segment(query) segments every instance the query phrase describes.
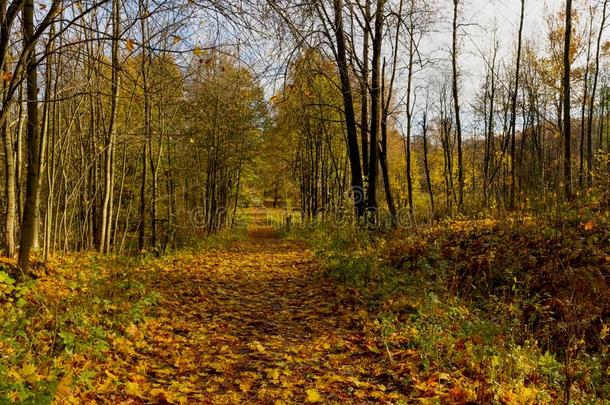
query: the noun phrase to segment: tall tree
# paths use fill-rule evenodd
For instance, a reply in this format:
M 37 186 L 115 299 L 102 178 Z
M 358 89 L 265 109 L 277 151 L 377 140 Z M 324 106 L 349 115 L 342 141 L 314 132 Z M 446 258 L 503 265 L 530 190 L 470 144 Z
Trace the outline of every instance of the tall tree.
M 458 48 L 458 31 L 459 25 L 458 21 L 460 0 L 453 0 L 454 7 L 453 12 L 452 35 L 452 50 L 451 54 L 452 66 L 452 89 L 454 109 L 457 142 L 458 176 L 458 207 L 461 211 L 463 207 L 464 195 L 464 176 L 463 159 L 462 136 L 462 128 L 460 111 L 459 90 Z
M 498 43 L 496 38 L 496 34 L 494 31 L 493 50 L 492 57 L 487 69 L 487 86 L 486 90 L 489 106 L 485 100 L 485 107 L 489 109 L 486 117 L 485 117 L 487 129 L 485 139 L 484 164 L 483 171 L 483 185 L 484 203 L 487 208 L 490 202 L 490 188 L 493 180 L 492 167 L 494 162 L 493 158 L 495 131 L 495 115 L 496 83 L 496 62 L 498 50 Z
M 351 83 L 349 66 L 347 58 L 347 45 L 345 37 L 343 18 L 343 0 L 333 0 L 334 20 L 334 28 L 336 43 L 336 57 L 341 83 L 341 89 L 343 94 L 344 108 L 348 145 L 348 152 L 351 169 L 351 178 L 352 192 L 356 215 L 358 219 L 363 215 L 364 211 L 365 200 L 363 184 L 357 133 L 356 121 Z
M 152 114 L 150 97 L 149 78 L 150 55 L 149 48 L 148 15 L 148 0 L 140 0 L 139 4 L 140 26 L 142 38 L 142 51 L 140 68 L 140 72 L 142 79 L 143 104 L 143 126 L 144 140 L 141 153 L 142 173 L 140 187 L 139 231 L 138 236 L 138 248 L 140 252 L 144 251 L 146 247 L 147 207 L 147 185 L 148 177 L 147 173 L 148 163 L 148 148 L 153 146 L 151 145 L 152 127 Z M 153 230 L 156 225 L 153 220 L 152 226 Z
M 522 39 L 525 11 L 525 0 L 521 0 L 520 19 L 518 37 L 515 74 L 513 92 L 512 90 L 511 111 L 511 136 L 510 140 L 511 144 L 510 154 L 511 166 L 510 202 L 509 205 L 512 210 L 515 205 L 515 191 L 516 185 L 515 170 L 516 162 L 515 158 L 516 140 L 516 117 L 517 101 L 519 89 L 519 85 L 521 61 Z
M 111 67 L 112 71 L 111 76 L 111 103 L 108 133 L 106 137 L 105 153 L 104 184 L 104 196 L 102 208 L 100 247 L 100 251 L 105 252 L 110 251 L 111 245 L 113 206 L 114 172 L 114 154 L 116 139 L 118 109 L 119 105 L 120 73 L 119 51 L 120 29 L 121 20 L 120 17 L 120 0 L 112 0 L 112 26 Z
M 388 122 L 390 114 L 390 108 L 394 95 L 394 84 L 396 79 L 401 27 L 403 22 L 403 18 L 402 14 L 404 1 L 400 0 L 397 13 L 398 18 L 395 35 L 392 53 L 392 64 L 389 85 L 387 89 L 385 83 L 385 58 L 382 70 L 382 95 L 383 99 L 382 103 L 381 140 L 379 150 L 379 156 L 384 184 L 386 200 L 390 214 L 392 226 L 397 226 L 397 212 L 392 191 L 389 169 L 388 157 L 389 153 L 388 148 Z M 411 1 L 411 6 L 413 6 L 413 1 Z M 412 21 L 412 13 L 411 15 L 411 23 Z M 411 7 L 412 12 L 414 7 Z
M 593 152 L 593 120 L 595 104 L 595 100 L 597 92 L 598 82 L 600 70 L 600 56 L 602 44 L 602 40 L 607 21 L 607 17 L 608 0 L 604 0 L 601 20 L 597 36 L 593 77 L 593 81 L 591 91 L 591 95 L 589 99 L 589 107 L 587 121 L 587 172 L 586 174 L 588 187 L 592 187 Z M 602 147 L 601 142 L 598 143 L 598 149 Z M 603 112 L 600 116 L 600 119 L 603 119 Z
M 429 156 L 428 133 L 427 108 L 428 108 L 427 103 L 423 115 L 421 124 L 422 128 L 423 157 L 423 162 L 426 179 L 426 183 L 430 201 L 430 209 L 431 219 L 433 219 L 436 211 L 430 171 Z
M 588 39 L 587 42 L 586 55 L 583 80 L 583 90 L 581 106 L 580 125 L 579 158 L 578 184 L 581 192 L 584 190 L 585 174 L 585 135 L 586 133 L 585 126 L 587 122 L 586 117 L 589 94 L 589 81 L 591 62 L 591 53 L 593 33 L 594 7 L 590 5 L 589 10 L 589 16 L 587 34 Z
M 364 177 L 368 179 L 369 163 L 368 157 L 369 151 L 369 118 L 368 109 L 369 99 L 368 95 L 369 83 L 369 48 L 371 13 L 371 0 L 365 0 L 364 12 L 363 49 L 362 55 L 361 84 L 361 121 L 360 125 L 361 135 L 362 159 L 362 168 Z
M 382 103 L 383 99 L 381 73 L 382 75 L 381 63 L 383 38 L 384 14 L 385 0 L 378 0 L 375 15 L 374 30 L 372 47 L 371 86 L 371 117 L 370 140 L 370 153 L 369 158 L 367 208 L 374 216 L 377 208 L 377 183 L 379 142 L 381 133 L 382 117 Z
M 407 31 L 408 39 L 407 83 L 406 96 L 406 135 L 404 141 L 406 161 L 407 196 L 409 211 L 412 219 L 414 216 L 413 189 L 412 170 L 411 135 L 412 131 L 414 103 L 412 103 L 413 84 L 414 66 L 414 59 L 417 51 L 415 37 L 415 31 L 416 27 L 414 23 L 415 4 L 414 0 L 410 0 L 408 15 L 408 27 Z
M 19 266 L 24 273 L 29 272 L 29 259 L 34 240 L 34 235 L 38 213 L 36 213 L 39 182 L 39 157 L 40 149 L 38 107 L 38 86 L 37 63 L 35 51 L 36 41 L 34 37 L 34 0 L 25 0 L 23 7 L 23 33 L 25 46 L 29 46 L 33 50 L 29 53 L 26 71 L 27 86 L 27 170 L 26 191 L 25 204 L 21 229 L 21 236 L 19 258 Z
M 11 129 L 7 120 L 0 121 L 0 131 L 2 138 L 4 152 L 5 174 L 6 200 L 6 209 L 4 229 L 5 239 L 5 254 L 10 257 L 15 256 L 16 246 L 15 242 L 16 220 L 16 180 L 14 142 Z M 7 18 L 14 18 L 7 15 L 7 4 L 3 0 L 0 4 L 0 72 L 4 75 L 6 64 L 5 58 L 8 39 L 8 34 L 12 21 L 7 20 Z M 5 93 L 8 89 L 7 80 L 2 80 L 0 97 L 4 108 Z
M 565 13 L 565 35 L 564 44 L 563 67 L 563 80 L 562 84 L 563 90 L 563 133 L 564 143 L 563 176 L 565 197 L 569 200 L 573 199 L 571 160 L 571 68 L 571 58 L 570 54 L 572 48 L 571 44 L 572 36 L 572 0 L 566 0 Z

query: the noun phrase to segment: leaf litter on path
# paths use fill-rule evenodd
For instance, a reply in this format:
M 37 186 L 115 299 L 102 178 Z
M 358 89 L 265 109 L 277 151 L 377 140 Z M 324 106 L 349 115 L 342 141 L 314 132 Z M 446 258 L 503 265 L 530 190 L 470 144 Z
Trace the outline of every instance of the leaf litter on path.
M 296 403 L 394 403 L 407 397 L 397 377 L 387 373 L 388 359 L 375 343 L 376 335 L 364 309 L 331 281 L 324 278 L 311 253 L 301 243 L 275 238 L 271 231 L 258 230 L 247 239 L 218 250 L 196 254 L 190 261 L 174 260 L 170 266 L 162 270 L 156 287 L 162 297 L 155 314 L 139 325 L 126 326 L 125 338 L 115 339 L 111 360 L 114 366 L 101 380 L 95 398 L 104 402 L 121 403 L 205 403 L 217 404 L 258 403 L 273 404 Z

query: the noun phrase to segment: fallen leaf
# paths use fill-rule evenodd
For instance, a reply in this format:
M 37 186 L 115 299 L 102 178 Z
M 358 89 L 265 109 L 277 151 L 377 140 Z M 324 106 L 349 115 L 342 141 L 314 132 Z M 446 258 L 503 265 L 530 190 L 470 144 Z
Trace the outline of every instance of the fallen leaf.
M 307 389 L 306 392 L 307 397 L 306 398 L 306 402 L 309 403 L 314 403 L 321 402 L 321 397 L 318 391 L 314 389 Z
M 136 397 L 141 397 L 142 393 L 142 391 L 138 383 L 130 381 L 125 384 L 125 391 L 129 396 Z
M 66 374 L 59 382 L 57 386 L 55 396 L 56 394 L 56 398 L 61 399 L 69 394 L 70 390 L 70 387 L 72 383 L 72 375 L 70 374 Z

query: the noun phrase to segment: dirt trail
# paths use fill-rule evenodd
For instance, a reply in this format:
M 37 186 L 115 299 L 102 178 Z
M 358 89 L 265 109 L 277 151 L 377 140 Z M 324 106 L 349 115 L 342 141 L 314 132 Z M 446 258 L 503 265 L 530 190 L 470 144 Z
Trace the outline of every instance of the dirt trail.
M 369 329 L 372 323 L 365 311 L 346 293 L 337 293 L 337 287 L 322 277 L 311 253 L 302 244 L 277 238 L 271 229 L 250 230 L 249 238 L 213 252 L 202 253 L 187 264 L 177 262 L 173 268 L 164 271 L 158 286 L 164 298 L 155 317 L 143 327 L 132 332 L 144 341 L 124 364 L 135 387 L 147 387 L 145 398 L 152 402 L 223 403 L 268 403 L 272 404 L 313 402 L 334 403 L 394 402 L 403 396 L 390 387 L 384 365 L 388 360 L 375 341 L 375 333 Z

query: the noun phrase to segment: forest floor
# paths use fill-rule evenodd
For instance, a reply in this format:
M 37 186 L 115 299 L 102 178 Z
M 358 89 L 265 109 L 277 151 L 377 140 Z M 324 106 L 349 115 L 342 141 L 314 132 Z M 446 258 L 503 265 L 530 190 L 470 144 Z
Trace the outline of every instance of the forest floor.
M 159 279 L 158 290 L 163 296 L 154 317 L 141 325 L 128 327 L 126 347 L 112 360 L 121 364 L 111 368 L 125 389 L 105 394 L 82 393 L 93 400 L 98 397 L 113 403 L 126 400 L 125 394 L 144 400 L 192 403 L 295 403 L 329 401 L 340 402 L 399 398 L 399 394 L 384 385 L 385 357 L 375 345 L 375 337 L 366 333 L 367 312 L 349 305 L 341 305 L 350 299 L 337 294 L 335 286 L 321 278 L 311 253 L 300 243 L 278 239 L 271 229 L 255 229 L 249 232 L 249 237 L 214 253 L 196 256 L 189 265 L 179 262 L 165 270 Z
M 489 403 L 521 404 L 561 402 L 566 388 L 579 403 L 596 403 L 607 396 L 608 352 L 600 349 L 589 351 L 579 334 L 574 342 L 583 348 L 570 352 L 570 362 L 562 361 L 560 343 L 566 321 L 555 320 L 559 302 L 590 313 L 604 302 L 595 282 L 582 287 L 584 303 L 569 302 L 560 295 L 541 301 L 535 297 L 547 293 L 535 284 L 561 292 L 565 277 L 573 286 L 578 274 L 597 275 L 610 259 L 604 256 L 607 238 L 605 222 L 591 222 L 567 227 L 574 233 L 550 233 L 536 225 L 467 222 L 440 226 L 420 234 L 409 232 L 378 238 L 341 231 L 336 236 L 321 228 L 281 238 L 273 229 L 255 226 L 247 234 L 206 241 L 207 245 L 156 257 L 115 257 L 83 253 L 58 257 L 38 269 L 39 279 L 26 283 L 14 282 L 0 266 L 0 403 L 160 403 L 193 404 L 389 403 L 448 404 Z M 545 265 L 558 251 L 556 240 L 580 242 L 563 242 L 570 257 L 557 263 L 574 266 L 574 274 Z M 531 333 L 526 314 L 537 314 L 541 339 Z M 590 341 L 604 342 L 609 330 L 604 326 L 583 338 L 602 335 Z M 492 292 L 483 296 L 472 295 L 474 285 Z M 543 279 L 526 282 L 528 273 Z M 498 268 L 498 273 L 479 273 Z
M 0 350 L 9 356 L 0 361 L 0 395 L 6 399 L 19 402 L 46 403 L 54 397 L 55 403 L 274 403 L 336 403 L 377 401 L 394 402 L 404 397 L 387 373 L 388 358 L 378 345 L 375 321 L 348 293 L 323 276 L 310 250 L 302 243 L 279 238 L 271 228 L 254 228 L 247 237 L 212 249 L 138 262 L 112 262 L 100 256 L 63 258 L 47 268 L 30 291 L 23 293 L 25 301 L 1 313 L 10 319 L 0 338 Z M 21 294 L 15 289 L 10 304 Z

